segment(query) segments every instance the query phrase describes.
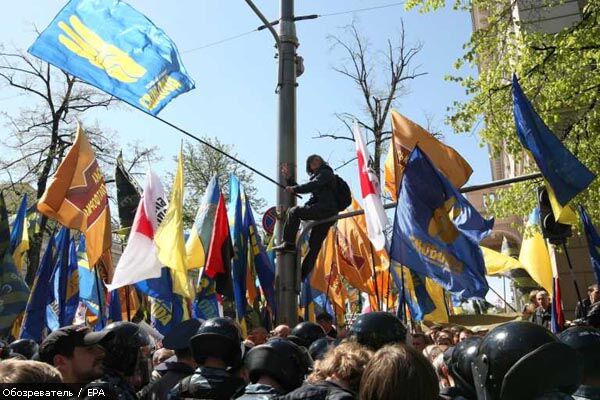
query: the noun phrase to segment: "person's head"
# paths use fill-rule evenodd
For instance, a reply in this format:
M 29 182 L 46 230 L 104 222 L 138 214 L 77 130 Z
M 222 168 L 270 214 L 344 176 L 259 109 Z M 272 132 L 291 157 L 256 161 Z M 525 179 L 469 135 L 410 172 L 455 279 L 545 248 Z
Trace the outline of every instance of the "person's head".
M 168 334 L 162 340 L 163 348 L 173 350 L 178 362 L 184 363 L 194 368 L 197 366 L 193 358 L 189 345 L 190 340 L 197 332 L 201 325 L 200 321 L 196 319 L 189 319 L 174 326 Z
M 0 362 L 0 383 L 8 383 L 12 384 L 25 383 L 31 384 L 32 383 L 38 384 L 49 383 L 63 383 L 61 375 L 58 369 L 46 363 L 37 361 L 9 359 Z
M 358 393 L 361 379 L 366 366 L 373 354 L 371 350 L 357 343 L 351 342 L 345 342 L 332 349 L 320 360 L 316 362 L 312 374 L 306 379 L 310 382 L 317 382 L 327 380 L 333 380 L 354 392 Z
M 489 332 L 478 347 L 477 355 L 472 362 L 473 379 L 478 398 L 488 400 L 518 400 L 535 399 L 548 393 L 559 392 L 568 394 L 573 393 L 580 384 L 583 376 L 583 363 L 577 351 L 557 339 L 553 334 L 543 327 L 532 323 L 519 321 L 506 323 L 496 327 Z
M 105 352 L 102 345 L 111 339 L 113 334 L 105 331 L 101 332 L 92 332 L 87 326 L 67 326 L 54 331 L 48 335 L 39 348 L 39 357 L 41 361 L 54 366 L 59 370 L 65 383 L 87 383 L 100 377 L 103 373 L 103 361 L 105 357 Z
M 152 358 L 152 363 L 154 367 L 155 367 L 164 362 L 168 359 L 172 357 L 175 353 L 174 351 L 169 349 L 163 348 L 162 348 L 155 351 Z
M 274 338 L 264 344 L 253 347 L 244 357 L 244 366 L 248 373 L 251 382 L 267 384 L 276 388 L 281 392 L 286 393 L 291 391 L 301 386 L 307 373 L 312 366 L 312 361 L 304 349 L 287 340 L 279 338 Z
M 598 284 L 594 284 L 590 286 L 589 286 L 587 291 L 590 301 L 592 304 L 597 302 L 600 301 L 600 293 L 599 286 Z
M 536 302 L 537 306 L 546 309 L 548 308 L 550 304 L 550 300 L 549 296 L 547 292 L 542 290 L 543 291 L 538 291 L 536 295 Z
M 315 173 L 325 162 L 321 156 L 314 154 L 310 156 L 309 156 L 306 161 L 306 171 L 308 175 L 311 175 Z
M 441 331 L 443 327 L 440 325 L 435 324 L 437 325 L 433 325 L 429 328 L 429 332 L 428 332 L 431 342 L 435 343 L 436 341 L 437 336 Z
M 333 326 L 333 320 L 332 316 L 327 313 L 321 313 L 316 316 L 316 322 L 323 328 L 326 333 L 328 333 L 332 330 Z
M 426 347 L 428 343 L 427 337 L 425 334 L 421 333 L 416 333 L 411 335 L 412 341 L 412 345 L 417 351 L 422 352 Z
M 384 346 L 377 351 L 370 360 L 366 367 L 361 382 L 359 399 L 364 400 L 410 400 L 414 399 L 425 400 L 438 400 L 439 391 L 436 374 L 432 366 L 423 355 L 408 346 L 402 345 Z
M 266 343 L 269 336 L 269 334 L 267 330 L 263 327 L 259 327 L 252 329 L 252 330 L 249 336 L 248 334 L 248 339 L 255 345 L 260 345 Z
M 210 319 L 204 322 L 195 335 L 190 338 L 190 346 L 194 359 L 199 365 L 216 367 L 224 369 L 228 367 L 239 368 L 241 361 L 241 337 L 239 329 L 235 322 L 231 318 L 223 317 L 219 317 Z
M 283 325 L 278 325 L 271 333 L 273 337 L 283 338 L 284 339 L 288 337 L 290 335 L 291 331 L 290 327 L 287 325 L 285 325 L 281 324 Z
M 38 344 L 34 341 L 30 339 L 20 339 L 12 342 L 9 346 L 11 353 L 16 353 L 22 355 L 26 359 L 31 359 L 37 353 L 39 348 Z
M 583 384 L 600 388 L 600 330 L 591 327 L 581 326 L 575 326 L 567 329 L 559 335 L 559 339 L 564 343 L 577 350 L 583 359 L 584 363 L 584 375 Z
M 530 290 L 529 299 L 530 303 L 535 304 L 537 307 L 537 303 L 536 298 L 539 291 L 540 290 L 532 290 L 531 292 Z
M 291 340 L 298 344 L 307 348 L 309 348 L 311 344 L 317 340 L 326 336 L 326 334 L 322 327 L 318 324 L 313 322 L 305 321 L 307 322 L 302 322 L 297 325 L 291 330 L 291 336 L 295 337 Z
M 433 361 L 439 354 L 443 354 L 444 350 L 439 346 L 437 345 L 429 345 L 425 347 L 425 348 L 422 352 L 423 355 L 432 363 L 433 363 Z
M 467 339 L 474 336 L 474 334 L 471 330 L 467 329 L 463 329 L 459 334 L 459 343 L 462 342 Z
M 445 331 L 441 331 L 437 336 L 436 340 L 436 344 L 439 346 L 444 346 L 448 347 L 453 345 L 453 339 L 450 333 L 449 333 Z
M 349 333 L 348 338 L 370 348 L 375 351 L 389 344 L 396 344 L 405 343 L 407 338 L 407 330 L 403 323 L 398 318 L 391 314 L 386 312 L 372 312 L 359 315 L 351 326 Z
M 147 332 L 134 323 L 126 321 L 120 321 L 109 324 L 104 330 L 108 332 L 112 332 L 112 338 L 103 343 L 106 353 L 104 361 L 104 366 L 121 374 L 126 377 L 132 377 L 140 374 L 145 376 L 149 374 L 147 370 L 151 368 L 150 351 L 151 341 Z

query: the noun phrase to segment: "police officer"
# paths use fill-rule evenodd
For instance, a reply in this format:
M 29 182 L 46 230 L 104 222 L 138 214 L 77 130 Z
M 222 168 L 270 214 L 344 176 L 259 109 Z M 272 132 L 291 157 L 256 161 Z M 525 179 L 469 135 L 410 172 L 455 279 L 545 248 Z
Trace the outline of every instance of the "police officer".
M 448 372 L 454 381 L 454 386 L 449 388 L 442 389 L 440 395 L 443 399 L 460 400 L 476 400 L 476 396 L 473 379 L 471 365 L 477 354 L 482 338 L 478 337 L 470 337 L 457 344 L 452 350 L 451 354 L 447 362 Z
M 132 400 L 137 399 L 135 388 L 130 382 L 137 376 L 149 376 L 149 372 L 151 363 L 148 357 L 148 347 L 152 344 L 149 335 L 135 323 L 122 321 L 112 323 L 104 329 L 112 333 L 112 338 L 102 344 L 106 352 L 104 360 L 104 375 L 100 379 L 89 384 L 83 390 L 90 400 L 96 398 L 93 394 L 107 398 L 122 400 Z M 142 371 L 144 367 L 149 371 Z
M 167 349 L 174 350 L 175 355 L 157 366 L 154 370 L 162 376 L 144 388 L 143 393 L 138 393 L 138 398 L 149 400 L 166 400 L 170 390 L 180 381 L 184 378 L 193 374 L 197 366 L 190 349 L 189 344 L 190 339 L 196 334 L 201 325 L 200 321 L 193 319 L 189 319 L 177 325 L 166 335 L 162 341 L 163 347 Z
M 269 340 L 266 344 L 257 346 L 251 349 L 244 358 L 244 365 L 249 377 L 251 384 L 246 387 L 243 395 L 238 399 L 249 400 L 262 400 L 274 398 L 279 395 L 283 395 L 301 386 L 304 378 L 312 365 L 312 361 L 305 350 L 288 340 L 277 338 Z
M 600 399 L 600 330 L 590 327 L 579 326 L 570 328 L 564 331 L 559 336 L 559 340 L 577 350 L 584 360 L 584 376 L 582 384 L 573 395 L 574 399 L 581 400 L 596 399 Z
M 319 324 L 312 322 L 302 322 L 294 327 L 291 332 L 291 337 L 287 337 L 296 344 L 300 345 L 308 349 L 312 343 L 319 339 L 326 337 L 326 334 L 323 328 Z
M 193 358 L 199 366 L 193 374 L 181 380 L 169 393 L 169 399 L 213 399 L 218 400 L 229 399 L 244 388 L 246 382 L 231 372 L 238 369 L 241 365 L 241 336 L 238 327 L 231 318 L 213 318 L 206 321 L 198 330 L 196 334 L 190 340 L 190 346 Z
M 509 322 L 492 329 L 481 342 L 477 355 L 472 363 L 473 378 L 478 400 L 527 400 L 572 399 L 571 395 L 580 384 L 583 376 L 583 364 L 578 352 L 560 341 L 550 332 L 543 327 L 529 322 Z
M 19 354 L 26 358 L 24 359 L 31 360 L 38 352 L 39 348 L 38 344 L 34 341 L 30 339 L 20 339 L 13 342 L 9 345 L 10 352 L 13 354 Z
M 351 326 L 348 337 L 352 340 L 356 341 L 362 345 L 370 348 L 371 350 L 376 351 L 385 345 L 390 344 L 405 343 L 407 336 L 407 330 L 403 323 L 398 318 L 391 314 L 386 312 L 372 312 L 359 315 Z

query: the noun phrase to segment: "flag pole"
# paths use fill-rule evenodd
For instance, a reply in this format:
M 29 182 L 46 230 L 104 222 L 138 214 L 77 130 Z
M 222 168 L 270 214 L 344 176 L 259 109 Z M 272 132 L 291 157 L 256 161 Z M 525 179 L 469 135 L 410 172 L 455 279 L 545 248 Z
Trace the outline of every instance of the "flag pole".
M 103 316 L 104 310 L 101 291 L 100 288 L 100 280 L 101 278 L 98 270 L 98 266 L 97 265 L 94 267 L 94 271 L 96 276 L 96 290 L 98 298 L 98 303 L 99 311 L 98 315 L 99 319 L 98 323 L 102 324 L 101 325 L 101 328 L 104 328 Z
M 372 277 L 374 282 L 375 292 L 377 303 L 379 309 L 380 311 L 382 307 L 379 292 L 377 277 L 377 273 L 375 265 L 376 265 L 374 253 L 374 249 L 372 244 L 370 244 L 371 253 L 371 257 L 373 266 L 373 275 Z
M 402 296 L 402 300 L 399 305 L 399 307 L 402 307 L 402 314 L 405 325 L 407 323 L 406 306 L 406 297 L 404 275 L 404 266 L 401 266 L 401 278 L 402 286 L 401 290 Z
M 574 272 L 570 256 L 566 245 L 566 241 L 567 240 L 563 241 L 562 246 L 566 256 L 569 269 L 573 282 L 578 299 L 579 304 L 581 309 L 583 310 L 583 305 L 582 298 L 576 278 Z
M 129 299 L 130 293 L 130 288 L 128 284 L 126 287 L 125 285 L 126 299 L 126 304 L 127 320 L 130 321 L 131 321 L 130 301 L 130 297 Z

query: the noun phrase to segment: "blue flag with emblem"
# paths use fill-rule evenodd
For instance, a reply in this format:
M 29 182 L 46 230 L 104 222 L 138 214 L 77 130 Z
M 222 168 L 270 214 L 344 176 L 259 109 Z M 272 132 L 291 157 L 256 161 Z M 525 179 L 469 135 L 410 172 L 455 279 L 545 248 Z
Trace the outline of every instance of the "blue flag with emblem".
M 77 247 L 77 262 L 79 281 L 79 298 L 94 315 L 99 315 L 99 311 L 103 309 L 104 298 L 104 287 L 102 281 L 98 277 L 96 270 L 90 267 L 87 257 L 85 239 L 84 235 L 81 235 Z
M 600 255 L 599 251 L 600 247 L 600 236 L 594 226 L 584 207 L 580 205 L 579 212 L 583 225 L 586 237 L 588 243 L 588 247 L 590 259 L 592 266 L 596 279 L 596 280 L 600 285 Z
M 244 230 L 248 235 L 249 250 L 250 254 L 248 258 L 249 262 L 253 263 L 254 270 L 255 270 L 263 293 L 266 299 L 267 303 L 274 314 L 276 312 L 275 305 L 275 293 L 274 288 L 275 272 L 275 268 L 267 254 L 265 248 L 259 235 L 249 199 L 247 195 L 245 197 L 244 224 Z
M 390 256 L 391 260 L 412 269 L 418 274 L 432 278 L 450 292 L 455 293 L 464 298 L 484 298 L 489 288 L 485 276 L 485 267 L 479 241 L 489 234 L 493 226 L 493 220 L 485 220 L 466 199 L 450 183 L 433 165 L 417 145 L 410 155 L 400 186 L 398 204 L 396 209 Z
M 164 266 L 161 270 L 161 277 L 141 281 L 135 284 L 136 289 L 147 295 L 150 301 L 150 309 L 151 325 L 163 335 L 169 333 L 173 326 L 177 324 L 183 320 L 183 313 L 181 297 L 173 293 L 173 284 L 171 274 L 171 270 Z
M 143 15 L 126 3 L 118 0 L 70 0 L 28 50 L 31 54 L 132 105 L 154 116 L 175 97 L 194 88 L 194 83 L 185 70 L 176 46 L 166 34 Z
M 424 317 L 435 309 L 435 305 L 428 292 L 425 286 L 425 278 L 416 273 L 412 270 L 402 266 L 392 261 L 390 266 L 393 280 L 398 290 L 399 300 L 401 305 L 404 301 L 410 310 L 412 319 L 416 321 L 422 321 Z
M 50 236 L 49 241 L 41 261 L 34 280 L 26 307 L 20 334 L 20 339 L 31 339 L 39 343 L 41 343 L 43 330 L 47 327 L 47 312 L 48 300 L 51 296 L 52 287 L 51 280 L 53 269 L 53 262 L 55 242 L 54 236 Z
M 247 305 L 246 296 L 247 252 L 247 234 L 243 222 L 241 185 L 237 177 L 233 173 L 230 177 L 230 201 L 228 209 L 229 213 L 229 222 L 234 249 L 234 254 L 232 266 L 232 272 L 234 295 L 234 300 L 236 305 L 237 319 L 242 320 L 246 314 Z
M 516 125 L 517 134 L 522 145 L 530 152 L 544 177 L 553 190 L 556 198 L 563 207 L 579 193 L 589 186 L 591 182 L 595 179 L 595 175 L 570 152 L 559 139 L 546 125 L 537 113 L 520 86 L 517 77 L 513 75 L 513 87 L 514 117 Z

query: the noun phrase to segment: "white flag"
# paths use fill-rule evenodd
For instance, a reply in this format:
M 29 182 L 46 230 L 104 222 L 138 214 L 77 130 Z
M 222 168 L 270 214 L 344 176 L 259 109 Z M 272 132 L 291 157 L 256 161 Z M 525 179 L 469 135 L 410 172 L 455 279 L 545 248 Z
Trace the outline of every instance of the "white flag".
M 353 132 L 356 145 L 358 165 L 359 169 L 359 179 L 361 191 L 361 195 L 363 199 L 365 216 L 368 236 L 376 250 L 382 250 L 385 246 L 386 239 L 385 236 L 385 228 L 388 222 L 380 196 L 381 192 L 380 186 L 377 177 L 368 167 L 369 155 L 367 147 L 357 122 L 355 120 Z

